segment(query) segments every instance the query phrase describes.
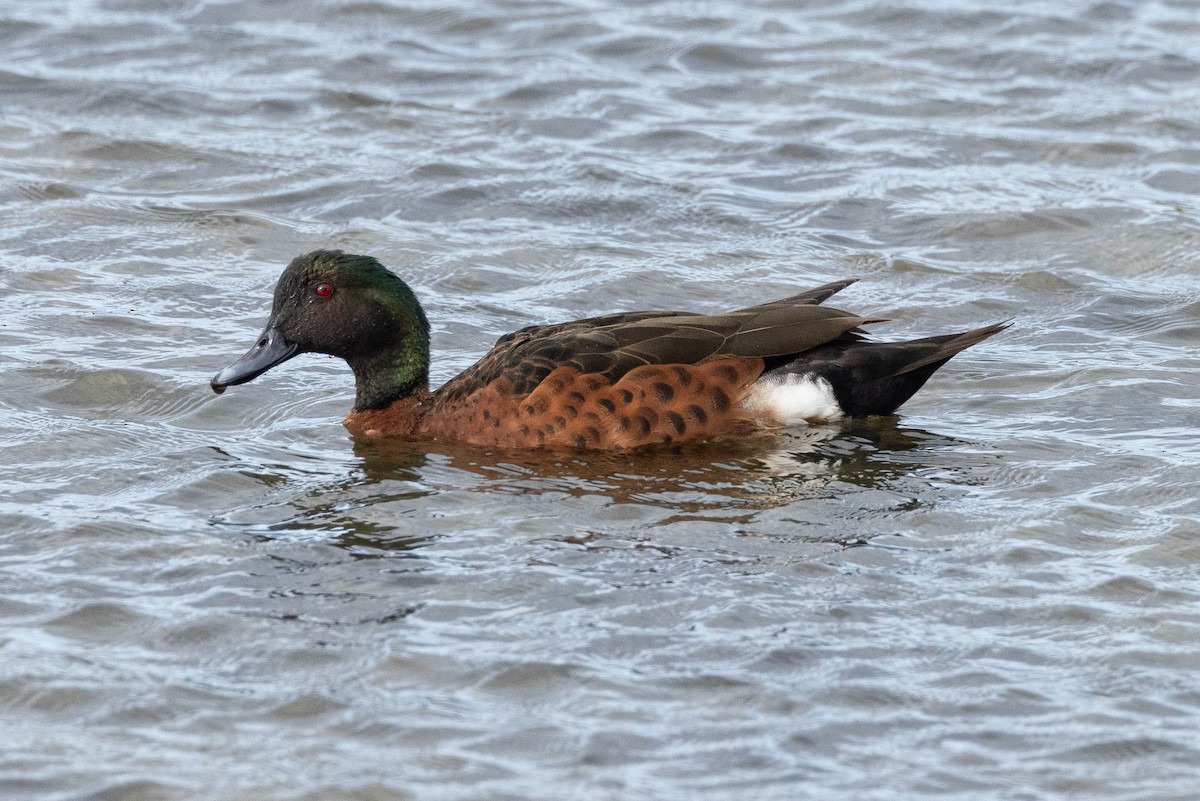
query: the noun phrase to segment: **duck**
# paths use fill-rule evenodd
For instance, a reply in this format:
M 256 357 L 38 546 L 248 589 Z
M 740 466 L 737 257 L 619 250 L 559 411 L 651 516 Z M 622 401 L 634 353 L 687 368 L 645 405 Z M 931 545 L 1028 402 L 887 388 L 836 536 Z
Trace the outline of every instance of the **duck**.
M 498 448 L 554 448 L 614 451 L 734 438 L 793 426 L 831 424 L 843 419 L 894 414 L 949 358 L 1009 327 L 1007 321 L 964 332 L 893 342 L 870 340 L 862 327 L 887 321 L 822 305 L 857 279 L 836 281 L 774 301 L 718 314 L 677 311 L 620 312 L 555 324 L 531 325 L 500 337 L 481 359 L 434 391 L 430 389 L 430 324 L 411 287 L 373 257 L 334 250 L 317 250 L 293 259 L 275 286 L 271 314 L 260 337 L 248 352 L 210 379 L 214 392 L 247 382 L 303 353 L 327 354 L 345 360 L 355 377 L 355 400 L 343 424 L 354 435 L 461 443 Z

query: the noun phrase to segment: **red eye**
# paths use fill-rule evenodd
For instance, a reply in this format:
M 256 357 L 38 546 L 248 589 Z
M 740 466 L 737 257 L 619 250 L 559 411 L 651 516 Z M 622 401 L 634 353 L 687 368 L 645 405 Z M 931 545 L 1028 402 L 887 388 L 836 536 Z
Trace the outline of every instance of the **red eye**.
M 315 287 L 315 294 L 320 297 L 328 297 L 332 295 L 334 291 L 333 285 L 326 283 L 321 283 Z

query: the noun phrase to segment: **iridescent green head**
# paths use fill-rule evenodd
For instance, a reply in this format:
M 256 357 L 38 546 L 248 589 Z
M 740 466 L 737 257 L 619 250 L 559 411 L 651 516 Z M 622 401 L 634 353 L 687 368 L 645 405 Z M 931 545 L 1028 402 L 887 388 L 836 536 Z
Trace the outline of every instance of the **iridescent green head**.
M 429 324 L 411 288 L 372 257 L 320 249 L 292 260 L 276 285 L 272 313 L 258 342 L 241 358 L 215 376 L 210 384 L 219 393 L 229 386 L 247 382 L 298 354 L 313 352 L 344 358 L 357 376 L 355 410 L 378 409 L 429 385 Z

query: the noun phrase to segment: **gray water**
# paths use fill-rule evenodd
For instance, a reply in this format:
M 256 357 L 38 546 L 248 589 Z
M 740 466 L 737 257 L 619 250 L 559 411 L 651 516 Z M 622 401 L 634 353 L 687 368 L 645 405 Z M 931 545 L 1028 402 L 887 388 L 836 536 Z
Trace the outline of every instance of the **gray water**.
M 514 0 L 475 3 L 158 0 L 50 3 L 0 0 L 0 694 L 0 798 L 25 800 L 776 799 L 1195 799 L 1200 792 L 1200 356 L 1200 6 L 1193 2 L 637 2 Z M 254 341 L 282 265 L 316 246 L 374 254 L 415 286 L 434 325 L 435 383 L 469 365 L 501 334 L 527 324 L 633 308 L 731 309 L 855 275 L 839 306 L 894 320 L 874 331 L 895 339 L 948 332 L 1013 318 L 1012 329 L 951 361 L 899 416 L 702 449 L 631 455 L 538 454 L 352 440 L 339 423 L 353 396 L 345 364 L 309 355 L 216 398 L 206 381 Z

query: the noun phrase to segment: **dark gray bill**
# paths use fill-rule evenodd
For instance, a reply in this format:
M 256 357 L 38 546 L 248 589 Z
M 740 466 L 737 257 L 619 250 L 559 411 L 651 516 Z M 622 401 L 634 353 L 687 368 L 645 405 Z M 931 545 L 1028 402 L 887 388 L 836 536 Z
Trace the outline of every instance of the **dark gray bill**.
M 210 383 L 214 392 L 220 394 L 229 386 L 245 383 L 250 381 L 269 369 L 298 354 L 298 346 L 285 340 L 283 336 L 270 322 L 267 327 L 256 343 L 247 353 L 213 377 Z

